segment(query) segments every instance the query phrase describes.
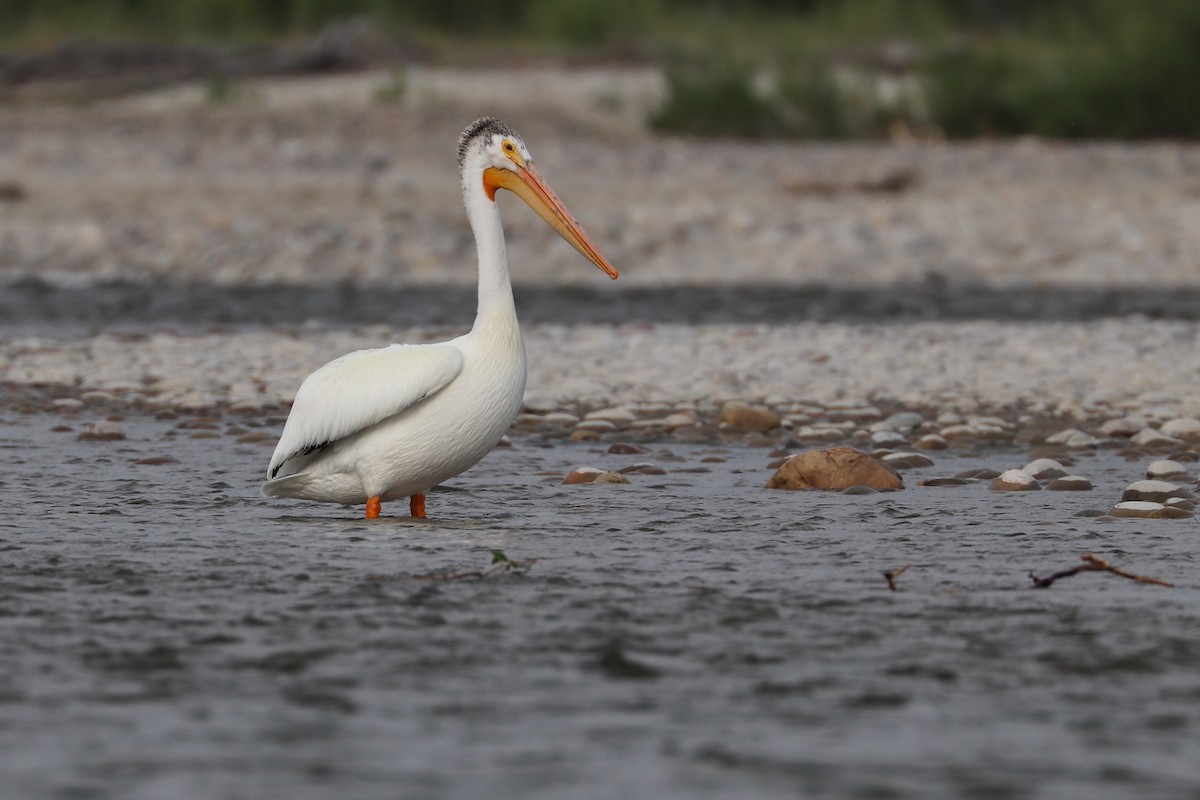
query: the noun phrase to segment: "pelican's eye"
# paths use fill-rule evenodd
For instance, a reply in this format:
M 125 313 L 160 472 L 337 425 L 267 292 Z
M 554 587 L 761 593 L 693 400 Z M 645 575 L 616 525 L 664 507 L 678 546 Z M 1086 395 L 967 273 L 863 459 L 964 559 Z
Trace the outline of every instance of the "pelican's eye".
M 502 148 L 505 156 L 515 164 L 521 167 L 525 166 L 523 157 L 514 142 L 510 139 L 505 139 L 502 144 Z

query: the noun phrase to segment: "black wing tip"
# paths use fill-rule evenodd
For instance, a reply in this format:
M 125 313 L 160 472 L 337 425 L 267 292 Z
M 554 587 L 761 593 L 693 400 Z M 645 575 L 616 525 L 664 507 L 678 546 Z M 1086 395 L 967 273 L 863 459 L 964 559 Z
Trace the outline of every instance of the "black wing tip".
M 315 452 L 323 450 L 333 443 L 331 441 L 324 442 L 305 446 L 281 460 L 279 464 L 272 469 L 269 474 L 269 480 L 275 478 L 283 466 L 289 461 L 295 458 L 305 456 Z
M 465 159 L 467 151 L 471 143 L 478 138 L 485 135 L 514 135 L 512 129 L 497 118 L 486 116 L 474 121 L 464 129 L 459 139 L 457 153 L 458 164 L 461 167 Z

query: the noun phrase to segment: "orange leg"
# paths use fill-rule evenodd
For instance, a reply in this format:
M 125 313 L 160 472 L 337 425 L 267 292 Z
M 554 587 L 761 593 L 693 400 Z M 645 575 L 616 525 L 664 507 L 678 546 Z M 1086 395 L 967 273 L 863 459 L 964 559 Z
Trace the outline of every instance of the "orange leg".
M 410 497 L 410 513 L 412 517 L 419 518 L 426 518 L 425 494 L 415 494 Z
M 379 496 L 373 496 L 367 500 L 365 518 L 370 519 L 374 519 L 379 517 L 382 509 L 382 504 Z

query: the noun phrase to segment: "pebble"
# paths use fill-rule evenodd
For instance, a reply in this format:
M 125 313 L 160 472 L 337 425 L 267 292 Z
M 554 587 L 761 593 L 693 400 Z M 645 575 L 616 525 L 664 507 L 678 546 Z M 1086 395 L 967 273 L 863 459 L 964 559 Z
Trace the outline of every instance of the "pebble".
M 1088 491 L 1094 489 L 1092 482 L 1087 477 L 1076 475 L 1068 475 L 1055 478 L 1048 483 L 1046 489 L 1052 491 Z
M 777 413 L 763 406 L 754 406 L 738 401 L 731 401 L 724 404 L 721 409 L 718 421 L 719 426 L 724 429 L 740 432 L 759 432 L 771 430 L 780 426 L 781 418 Z
M 934 465 L 933 460 L 922 454 L 909 451 L 900 451 L 884 455 L 879 459 L 886 465 L 894 469 L 906 469 L 930 467 Z
M 793 436 L 799 440 L 813 442 L 824 442 L 829 443 L 841 441 L 846 438 L 846 432 L 838 428 L 803 426 L 793 432 Z
M 633 412 L 624 408 L 608 408 L 590 412 L 586 414 L 583 422 L 578 425 L 586 425 L 594 421 L 604 421 L 613 425 L 613 429 L 620 426 L 626 426 L 633 423 L 637 418 Z
M 1155 448 L 1174 447 L 1181 444 L 1180 440 L 1152 428 L 1144 428 L 1130 439 L 1132 445 L 1145 448 Z
M 1108 420 L 1100 426 L 1099 432 L 1106 436 L 1121 437 L 1131 437 L 1147 426 L 1147 420 L 1140 417 L 1122 417 Z
M 598 477 L 607 471 L 598 468 L 590 467 L 580 467 L 575 469 L 566 476 L 562 482 L 565 485 L 581 484 L 594 482 Z
M 1041 489 L 1035 478 L 1022 470 L 1018 469 L 1010 469 L 1002 473 L 994 479 L 989 488 L 994 491 L 1024 491 Z
M 926 434 L 918 439 L 914 444 L 918 448 L 923 450 L 938 451 L 947 449 L 949 445 L 947 441 L 943 436 L 936 434 Z
M 1028 474 L 1039 480 L 1049 480 L 1066 476 L 1067 472 L 1062 464 L 1053 459 L 1045 458 L 1040 458 L 1031 462 L 1021 469 Z
M 915 412 L 897 412 L 878 422 L 874 423 L 871 427 L 871 431 L 886 430 L 904 433 L 913 431 L 921 425 L 926 419 L 920 414 Z
M 576 425 L 576 431 L 589 431 L 595 433 L 603 433 L 614 432 L 618 430 L 618 426 L 611 421 L 599 419 L 585 419 Z
M 614 471 L 605 471 L 600 474 L 595 476 L 591 483 L 604 484 L 631 484 L 630 480 L 622 473 Z
M 647 449 L 631 443 L 625 442 L 619 442 L 613 444 L 608 448 L 607 452 L 611 454 L 620 454 L 624 455 L 643 454 L 647 452 Z
M 114 422 L 105 420 L 87 424 L 77 438 L 81 440 L 108 441 L 125 439 L 126 435 L 122 426 Z
M 1187 490 L 1167 481 L 1155 480 L 1142 480 L 1131 484 L 1125 489 L 1122 495 L 1122 501 L 1146 501 L 1162 503 L 1168 499 L 1176 497 L 1190 499 L 1194 496 Z
M 1200 420 L 1193 418 L 1177 418 L 1164 423 L 1161 427 L 1162 434 L 1177 439 L 1188 441 L 1200 441 Z
M 694 426 L 697 422 L 697 418 L 694 412 L 690 411 L 680 411 L 668 415 L 662 422 L 663 425 L 670 428 L 676 428 Z
M 1144 501 L 1123 501 L 1113 506 L 1108 513 L 1111 517 L 1122 518 L 1185 518 L 1193 516 L 1191 512 L 1180 508 L 1171 507 L 1158 502 Z
M 900 433 L 890 430 L 879 430 L 871 434 L 870 439 L 872 446 L 888 448 L 903 447 L 909 446 L 909 442 L 906 436 Z
M 978 437 L 978 432 L 973 426 L 962 423 L 955 423 L 942 428 L 939 433 L 942 438 L 949 441 L 970 437 Z
M 1163 459 L 1151 463 L 1146 470 L 1146 477 L 1150 479 L 1163 480 L 1189 480 L 1190 476 L 1183 464 L 1175 460 Z
M 1102 441 L 1078 428 L 1070 428 L 1046 438 L 1046 444 L 1060 444 L 1070 449 L 1084 449 L 1097 447 Z
M 917 486 L 934 487 L 953 487 L 969 485 L 971 481 L 967 479 L 952 477 L 935 477 L 921 480 L 917 482 Z
M 850 447 L 841 446 L 825 450 L 809 450 L 788 459 L 767 482 L 766 487 L 770 489 L 787 489 L 791 490 L 822 489 L 842 490 L 852 486 L 860 485 L 878 489 L 903 489 L 903 483 L 899 475 L 867 454 Z
M 57 410 L 67 412 L 79 411 L 84 405 L 83 401 L 75 398 L 59 398 L 52 401 L 52 406 Z
M 544 423 L 566 427 L 570 427 L 576 425 L 580 422 L 580 418 L 574 414 L 558 411 L 546 413 L 541 419 Z

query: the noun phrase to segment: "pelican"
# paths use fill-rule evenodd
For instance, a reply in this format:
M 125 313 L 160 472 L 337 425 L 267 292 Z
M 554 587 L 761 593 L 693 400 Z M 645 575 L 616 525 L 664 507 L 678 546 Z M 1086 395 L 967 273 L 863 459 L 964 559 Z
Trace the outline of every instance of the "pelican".
M 540 175 L 522 138 L 497 118 L 481 118 L 465 128 L 458 142 L 458 156 L 462 193 L 478 254 L 478 309 L 472 329 L 463 336 L 438 344 L 398 344 L 352 352 L 321 366 L 302 382 L 268 468 L 263 494 L 353 505 L 366 503 L 365 518 L 378 518 L 383 502 L 408 497 L 412 517 L 425 517 L 425 495 L 432 487 L 476 465 L 505 434 L 520 409 L 526 382 L 526 355 L 513 300 L 501 219 L 494 197 L 500 188 L 514 192 L 581 254 L 615 280 L 619 275 Z

